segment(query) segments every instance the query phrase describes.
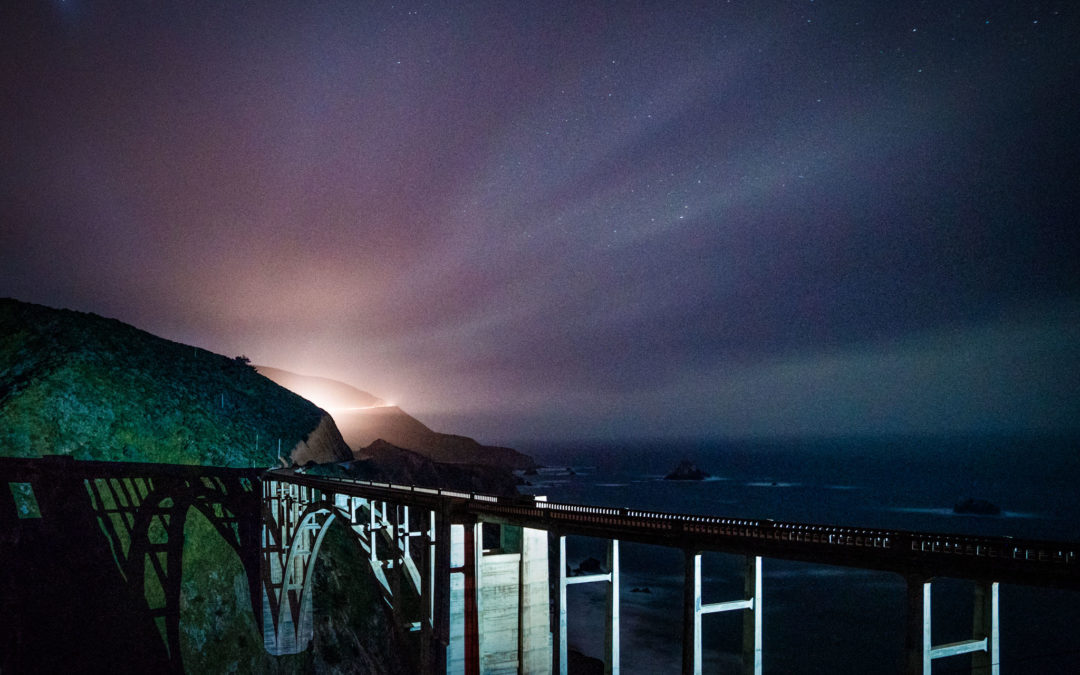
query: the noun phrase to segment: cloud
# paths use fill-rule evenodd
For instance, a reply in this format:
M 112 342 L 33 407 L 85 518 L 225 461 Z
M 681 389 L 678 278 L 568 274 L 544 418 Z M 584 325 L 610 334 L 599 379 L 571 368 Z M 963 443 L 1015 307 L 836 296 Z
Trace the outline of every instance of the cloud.
M 1034 427 L 1070 422 L 1031 391 L 1055 391 L 1065 374 L 1021 349 L 1037 378 L 1022 368 L 963 371 L 958 330 L 1002 365 L 1006 314 L 1078 298 L 1076 196 L 1069 189 L 1080 112 L 1058 93 L 1070 90 L 1072 35 L 1048 19 L 1036 38 L 1014 41 L 1011 30 L 981 27 L 977 42 L 932 39 L 956 28 L 954 16 L 911 36 L 892 11 L 862 13 L 857 23 L 839 6 L 776 11 L 725 4 L 672 8 L 598 8 L 579 4 L 408 9 L 334 2 L 273 8 L 95 5 L 64 21 L 42 9 L 15 9 L 0 27 L 0 55 L 13 65 L 10 96 L 0 101 L 0 151 L 10 162 L 0 179 L 0 294 L 114 316 L 168 337 L 302 372 L 344 379 L 414 410 L 502 419 L 507 428 L 577 427 L 693 434 L 857 428 Z M 866 382 L 889 383 L 872 396 Z
M 655 392 L 641 391 L 629 408 L 656 411 L 654 425 L 691 434 L 695 427 L 706 427 L 718 435 L 829 435 L 891 433 L 1053 433 L 1065 429 L 1075 430 L 1080 406 L 1074 393 L 1080 382 L 1080 357 L 1074 347 L 1080 337 L 1080 307 L 1071 302 L 1039 314 L 1025 309 L 1019 317 L 970 326 L 930 330 L 886 341 L 862 344 L 826 352 L 779 355 L 740 365 L 720 363 L 695 375 L 687 373 Z

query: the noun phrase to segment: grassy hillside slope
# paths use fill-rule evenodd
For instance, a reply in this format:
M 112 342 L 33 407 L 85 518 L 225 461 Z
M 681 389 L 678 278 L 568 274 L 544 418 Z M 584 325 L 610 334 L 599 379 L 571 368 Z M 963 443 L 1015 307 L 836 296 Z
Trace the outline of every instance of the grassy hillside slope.
M 56 309 L 0 298 L 0 456 L 31 457 L 53 454 L 110 461 L 142 461 L 241 467 L 274 465 L 280 441 L 283 456 L 297 448 L 294 458 L 300 462 L 350 459 L 350 454 L 324 410 L 262 376 L 244 362 L 154 336 L 129 325 L 92 314 Z

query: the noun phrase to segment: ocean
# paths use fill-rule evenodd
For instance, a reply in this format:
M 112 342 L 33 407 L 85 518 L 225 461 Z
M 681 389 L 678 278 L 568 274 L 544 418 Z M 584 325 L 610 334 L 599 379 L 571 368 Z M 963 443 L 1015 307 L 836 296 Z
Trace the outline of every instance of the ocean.
M 587 442 L 517 445 L 544 466 L 522 490 L 555 501 L 689 513 L 953 533 L 997 535 L 1080 542 L 1080 439 L 967 437 L 744 441 Z M 767 673 L 894 673 L 902 671 L 906 588 L 902 577 L 888 573 L 768 559 L 764 560 L 764 668 Z M 622 547 L 622 668 L 626 673 L 679 673 L 681 652 L 682 553 L 669 548 L 623 543 Z M 1073 639 L 1080 624 L 1080 593 L 1009 585 L 1001 585 L 1001 660 L 1003 673 L 1076 672 L 1080 665 L 1080 648 Z M 970 638 L 972 615 L 972 582 L 942 578 L 932 586 L 934 645 Z M 587 655 L 600 658 L 603 652 L 604 590 L 599 583 L 569 587 L 569 643 Z M 741 621 L 736 612 L 703 616 L 705 673 L 740 672 Z M 703 602 L 717 602 L 741 598 L 742 558 L 710 552 L 703 559 Z M 588 557 L 604 560 L 605 542 L 573 536 L 568 539 L 568 562 L 572 568 Z M 988 500 L 1002 508 L 999 516 L 957 515 L 952 506 L 965 497 Z M 664 481 L 662 477 L 685 458 L 712 475 L 701 482 Z M 935 660 L 934 673 L 970 672 L 970 656 Z

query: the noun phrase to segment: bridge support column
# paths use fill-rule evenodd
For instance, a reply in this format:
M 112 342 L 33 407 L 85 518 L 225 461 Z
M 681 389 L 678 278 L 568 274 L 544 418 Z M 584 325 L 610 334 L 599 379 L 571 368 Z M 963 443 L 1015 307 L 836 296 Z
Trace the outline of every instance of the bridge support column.
M 568 674 L 567 628 L 567 595 L 566 590 L 568 585 L 596 582 L 608 582 L 606 598 L 605 653 L 604 652 L 605 675 L 617 675 L 620 671 L 620 615 L 619 606 L 620 584 L 619 561 L 619 540 L 610 540 L 607 555 L 607 564 L 610 571 L 606 573 L 566 577 L 566 563 L 565 536 L 559 536 L 559 585 L 557 605 L 558 621 L 558 629 L 554 637 L 555 646 L 554 653 L 558 656 L 557 671 L 560 675 Z
M 760 556 L 747 556 L 746 563 L 743 600 L 706 604 L 702 605 L 701 584 L 701 552 L 687 550 L 685 560 L 683 623 L 683 655 L 682 672 L 686 675 L 700 675 L 702 671 L 702 639 L 701 618 L 702 614 L 737 610 L 744 611 L 743 622 L 743 656 L 744 672 L 748 674 L 761 675 L 762 671 L 763 606 L 762 569 L 762 560 Z
M 377 502 L 373 499 L 369 504 L 369 521 L 367 529 L 370 549 L 369 552 L 369 557 L 371 565 L 374 569 L 378 562 L 376 537 L 376 533 L 379 528 L 377 521 Z
M 987 643 L 986 649 L 972 653 L 972 662 L 973 670 L 991 675 L 1000 675 L 1000 663 L 999 586 L 998 582 L 976 582 L 975 593 L 975 604 L 973 622 L 973 638 L 986 637 Z
M 480 564 L 482 559 L 482 525 L 475 522 L 462 525 L 454 524 L 451 528 L 451 558 L 450 562 L 451 616 L 450 642 L 447 659 L 447 672 L 469 675 L 478 675 L 480 669 L 481 637 L 479 629 L 480 601 L 479 590 L 481 586 Z
M 683 592 L 682 671 L 683 675 L 699 675 L 702 671 L 701 608 L 701 554 L 696 551 L 686 551 L 684 555 L 684 587 Z
M 522 537 L 518 581 L 519 585 L 518 608 L 518 672 L 541 675 L 551 672 L 548 566 L 548 539 L 546 530 L 522 528 Z
M 465 675 L 480 675 L 481 636 L 479 628 L 479 619 L 481 611 L 480 590 L 481 586 L 482 532 L 482 524 L 476 523 L 464 526 L 464 550 L 465 594 L 464 603 Z
M 557 675 L 568 675 L 567 626 L 567 611 L 566 540 L 565 536 L 558 535 L 558 593 L 556 604 L 557 625 L 553 633 L 554 650 L 553 655 L 556 660 L 554 670 Z
M 999 639 L 999 582 L 976 581 L 974 596 L 973 639 L 936 646 L 932 646 L 932 633 L 931 580 L 917 576 L 907 577 L 907 603 L 908 607 L 906 637 L 907 675 L 930 675 L 932 660 L 971 653 L 973 669 L 993 675 L 999 675 L 1000 670 Z
M 744 598 L 749 604 L 744 613 L 743 632 L 743 659 L 745 672 L 761 675 L 762 671 L 763 611 L 762 556 L 747 556 L 744 580 Z
M 402 587 L 402 571 L 404 559 L 401 544 L 400 524 L 401 506 L 397 504 L 390 504 L 384 503 L 384 510 L 389 509 L 389 530 L 391 534 L 390 557 L 385 564 L 390 567 L 388 579 L 390 594 L 393 604 L 392 610 L 395 617 L 395 625 L 400 626 L 406 617 L 401 611 L 400 602 Z
M 607 560 L 610 578 L 607 590 L 607 613 L 605 647 L 605 675 L 617 675 L 620 671 L 620 608 L 619 598 L 620 594 L 619 547 L 619 540 L 609 540 Z
M 430 667 L 426 672 L 442 674 L 449 672 L 448 665 L 451 630 L 451 562 L 452 544 L 450 519 L 445 512 L 437 515 L 433 512 L 431 516 L 434 536 L 434 544 L 431 548 L 434 561 L 431 571 L 432 620 L 430 645 L 428 650 Z
M 423 534 L 423 539 L 420 551 L 420 561 L 421 583 L 419 589 L 419 596 L 421 612 L 420 626 L 421 640 L 421 670 L 425 673 L 434 673 L 433 658 L 433 651 L 435 647 L 435 642 L 433 632 L 435 620 L 435 607 L 433 591 L 435 583 L 435 543 L 436 539 L 435 522 L 435 512 L 431 510 L 426 517 L 428 521 Z

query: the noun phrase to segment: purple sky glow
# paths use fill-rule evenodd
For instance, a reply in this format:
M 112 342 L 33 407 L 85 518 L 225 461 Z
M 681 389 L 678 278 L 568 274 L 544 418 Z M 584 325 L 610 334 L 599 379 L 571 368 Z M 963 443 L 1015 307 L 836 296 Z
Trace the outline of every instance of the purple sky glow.
M 1080 142 L 1080 12 L 1073 3 L 645 2 L 69 2 L 29 0 L 0 8 L 0 295 L 115 317 L 161 336 L 298 372 L 336 378 L 393 401 L 436 428 L 494 443 L 551 438 L 982 432 L 1075 432 L 1080 424 Z

